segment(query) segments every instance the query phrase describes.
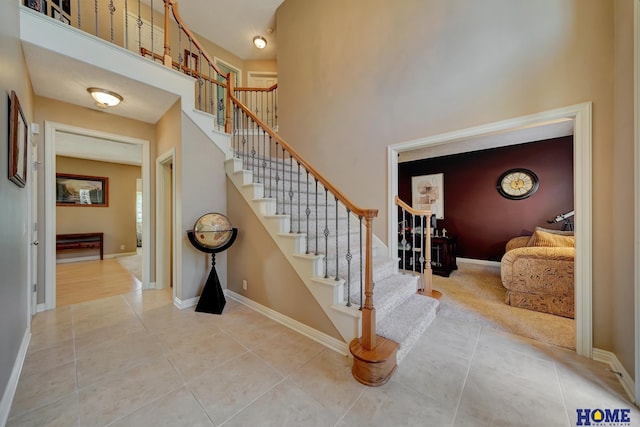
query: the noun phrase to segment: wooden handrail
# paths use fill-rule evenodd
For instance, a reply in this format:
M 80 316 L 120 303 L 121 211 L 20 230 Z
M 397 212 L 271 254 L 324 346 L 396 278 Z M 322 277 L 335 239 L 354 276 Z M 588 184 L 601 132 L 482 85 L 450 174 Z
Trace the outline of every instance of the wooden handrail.
M 429 210 L 420 210 L 414 209 L 407 204 L 403 201 L 396 195 L 395 198 L 395 203 L 402 208 L 413 215 L 422 216 L 429 216 L 433 213 Z
M 171 67 L 188 75 L 196 77 L 201 78 L 212 83 L 224 88 L 227 88 L 227 84 L 224 82 L 216 80 L 210 77 L 190 68 L 175 61 L 171 61 Z M 152 56 L 154 59 L 163 60 L 163 56 L 157 53 L 155 53 L 141 46 L 141 56 Z
M 191 39 L 193 43 L 198 49 L 202 55 L 218 74 L 228 79 L 228 74 L 224 73 L 216 66 L 215 62 L 206 51 L 203 46 L 200 42 L 195 36 L 186 26 L 179 13 L 178 3 L 174 0 L 164 0 L 166 5 L 168 3 L 171 7 L 171 11 L 174 17 L 180 26 L 183 32 Z
M 439 299 L 442 295 L 439 291 L 433 290 L 432 283 L 431 252 L 431 232 L 423 230 L 424 236 L 425 236 L 424 241 L 423 255 L 425 263 L 424 269 L 422 273 L 423 275 L 423 286 L 419 293 Z M 430 223 L 432 212 L 431 210 L 419 210 L 411 207 L 396 195 L 395 198 L 395 204 L 412 215 L 417 216 L 425 216 L 427 219 L 427 225 L 430 230 Z
M 287 150 L 292 157 L 312 175 L 330 192 L 337 198 L 353 213 L 357 216 L 361 216 L 365 218 L 376 218 L 378 214 L 378 209 L 366 209 L 358 207 L 339 190 L 326 178 L 305 160 L 302 157 L 297 151 L 254 114 L 231 93 L 231 98 L 234 104 L 243 111 L 254 121 L 271 137 Z
M 235 88 L 235 91 L 256 91 L 269 92 L 274 90 L 278 88 L 278 84 L 276 83 L 270 87 L 266 88 L 254 87 L 239 87 Z

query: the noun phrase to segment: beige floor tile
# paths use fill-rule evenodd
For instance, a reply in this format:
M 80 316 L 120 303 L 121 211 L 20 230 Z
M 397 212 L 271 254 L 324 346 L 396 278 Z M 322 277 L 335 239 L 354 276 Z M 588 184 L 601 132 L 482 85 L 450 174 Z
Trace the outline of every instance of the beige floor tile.
M 239 426 L 243 427 L 250 426 L 270 426 L 285 427 L 289 426 L 296 427 L 303 426 L 307 427 L 324 426 L 333 426 L 337 423 L 338 419 L 319 403 L 305 393 L 290 382 L 285 380 L 270 391 L 264 394 L 247 408 L 224 424 L 225 427 Z
M 264 343 L 252 351 L 263 359 L 271 366 L 283 375 L 287 376 L 295 370 L 309 361 L 326 348 L 322 345 L 300 334 L 291 331 L 287 331 L 280 334 L 274 339 Z
M 196 322 L 180 322 L 177 324 L 173 324 L 162 330 L 155 332 L 153 336 L 161 345 L 165 352 L 177 351 L 186 346 L 194 345 L 198 342 L 211 340 L 215 335 L 222 334 L 221 330 L 214 326 Z
M 81 352 L 77 352 L 77 373 L 78 387 L 83 388 L 103 378 L 129 369 L 149 359 L 162 355 L 162 349 L 147 332 L 143 332 L 128 334 L 118 338 L 103 342 L 91 348 L 86 348 Z
M 351 370 L 353 361 L 347 357 L 325 348 L 321 353 L 293 372 L 290 378 L 297 386 L 320 403 L 338 417 L 342 417 L 367 387 L 354 380 Z
M 428 426 L 438 427 L 451 425 L 455 413 L 442 407 L 428 397 L 409 389 L 393 380 L 384 385 L 374 388 L 367 388 L 343 419 L 349 426 L 378 426 L 382 427 L 397 426 Z
M 544 386 L 552 386 L 557 390 L 558 380 L 553 362 L 535 357 L 529 353 L 503 348 L 497 352 L 486 347 L 479 346 L 475 353 L 472 365 L 472 370 L 479 371 L 498 377 L 517 377 L 522 378 L 534 384 L 538 384 Z
M 69 340 L 41 350 L 32 351 L 32 347 L 29 347 L 22 370 L 21 376 L 26 377 L 31 375 L 38 374 L 42 372 L 43 367 L 54 368 L 74 361 L 75 357 L 73 341 Z
M 61 322 L 63 323 L 50 325 L 44 328 L 33 329 L 29 346 L 29 351 L 33 352 L 57 346 L 62 342 L 72 340 L 73 338 L 73 329 L 71 323 Z
M 169 353 L 168 357 L 171 362 L 176 368 L 185 381 L 189 381 L 199 375 L 206 370 L 212 369 L 223 364 L 247 351 L 244 347 L 225 334 L 220 333 L 213 336 L 207 340 L 202 340 L 194 342 L 186 342 L 177 349 Z
M 480 333 L 478 344 L 478 348 L 485 348 L 492 352 L 499 353 L 503 351 L 508 350 L 529 355 L 536 358 L 546 360 L 551 362 L 555 360 L 559 347 L 553 346 L 524 337 L 484 327 L 483 327 Z
M 81 337 L 86 334 L 100 333 L 111 328 L 114 328 L 124 323 L 137 321 L 136 315 L 129 308 L 129 311 L 105 313 L 97 312 L 91 315 L 85 317 L 81 320 L 76 320 L 74 317 L 74 335 L 77 337 Z
M 222 316 L 220 328 L 231 336 L 240 343 L 249 349 L 254 349 L 266 343 L 272 343 L 277 336 L 291 330 L 284 326 L 253 311 L 248 312 L 246 309 L 240 309 L 228 314 Z
M 107 315 L 108 316 L 128 315 L 133 312 L 130 307 L 121 295 L 84 302 L 72 305 L 71 307 L 72 317 L 75 324 L 84 320 L 85 320 Z
M 434 343 L 429 351 L 412 350 L 402 361 L 391 380 L 397 382 L 413 390 L 422 394 L 448 411 L 455 412 L 456 407 L 464 386 L 471 362 L 471 357 L 464 357 L 454 353 L 449 355 Z
M 61 399 L 44 406 L 8 420 L 7 427 L 75 427 L 79 426 L 79 414 L 78 395 L 74 392 Z
M 71 326 L 71 310 L 69 306 L 63 307 L 53 310 L 49 310 L 38 313 L 33 317 L 32 326 L 32 332 L 44 330 L 49 327 L 58 326 Z
M 113 375 L 101 381 L 79 390 L 81 426 L 85 427 L 92 426 L 104 426 L 133 412 L 174 390 L 185 384 L 171 365 L 164 358 L 156 358 L 123 372 Z
M 119 339 L 129 334 L 140 333 L 146 333 L 146 330 L 140 321 L 132 316 L 123 320 L 115 322 L 106 326 L 92 330 L 90 333 L 80 334 L 76 334 L 74 338 L 75 342 L 76 351 L 79 356 L 82 356 L 87 352 L 105 343 Z
M 209 427 L 214 425 L 200 406 L 192 394 L 184 387 L 182 387 L 141 408 L 129 415 L 110 425 L 110 427 L 177 427 L 181 426 L 190 427 Z
M 42 372 L 25 377 L 20 378 L 9 417 L 16 416 L 48 404 L 72 393 L 76 391 L 76 384 L 75 363 L 71 362 L 64 365 L 58 366 L 51 368 L 44 368 Z
M 158 308 L 172 303 L 173 288 L 170 288 L 160 290 L 150 289 L 142 291 L 141 289 L 128 294 L 123 295 L 126 301 L 136 314 L 140 314 L 144 312 Z
M 218 425 L 230 418 L 261 395 L 271 389 L 283 379 L 283 377 L 252 353 L 246 353 L 217 368 L 205 371 L 188 383 L 188 387 L 194 394 L 211 419 Z
M 557 378 L 546 384 L 540 383 L 533 383 L 529 380 L 522 377 L 507 374 L 497 375 L 474 365 L 468 377 L 463 391 L 454 426 L 467 426 L 471 422 L 476 422 L 480 425 L 545 426 L 568 426 L 568 419 Z

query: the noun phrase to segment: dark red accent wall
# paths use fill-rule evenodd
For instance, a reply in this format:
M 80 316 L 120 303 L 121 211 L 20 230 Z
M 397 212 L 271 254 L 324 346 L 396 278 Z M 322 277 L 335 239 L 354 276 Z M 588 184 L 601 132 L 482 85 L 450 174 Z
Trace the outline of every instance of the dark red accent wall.
M 548 224 L 546 220 L 551 220 L 559 214 L 573 210 L 573 136 L 486 150 L 402 163 L 398 165 L 399 188 L 397 193 L 407 203 L 411 204 L 411 176 L 444 173 L 444 220 L 438 220 L 438 229 L 446 228 L 449 235 L 458 236 L 457 257 L 499 261 L 504 253 L 504 246 L 509 239 L 516 236 L 531 234 L 536 226 L 560 229 L 563 223 Z M 513 168 L 525 168 L 534 172 L 539 178 L 539 188 L 533 196 L 522 200 L 509 200 L 500 195 L 496 187 L 498 179 L 503 172 Z

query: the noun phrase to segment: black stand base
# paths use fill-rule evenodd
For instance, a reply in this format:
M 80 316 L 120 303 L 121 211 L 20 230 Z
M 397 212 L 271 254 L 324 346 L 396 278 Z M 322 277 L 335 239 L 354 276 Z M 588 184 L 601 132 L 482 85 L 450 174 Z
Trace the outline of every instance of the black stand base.
M 195 311 L 217 314 L 222 314 L 226 302 L 215 267 L 213 266 L 204 287 Z

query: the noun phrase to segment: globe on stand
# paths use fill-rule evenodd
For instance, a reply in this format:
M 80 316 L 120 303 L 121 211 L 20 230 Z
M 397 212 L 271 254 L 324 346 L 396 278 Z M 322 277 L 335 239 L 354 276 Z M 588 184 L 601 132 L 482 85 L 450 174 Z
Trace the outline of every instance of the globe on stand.
M 211 254 L 212 260 L 212 267 L 195 310 L 197 311 L 218 314 L 222 313 L 226 300 L 223 293 L 215 267 L 215 253 L 221 252 L 229 248 L 234 242 L 237 236 L 237 228 L 232 227 L 231 223 L 227 217 L 218 213 L 209 213 L 200 217 L 195 223 L 193 229 L 187 231 L 188 238 L 194 247 L 203 252 Z

